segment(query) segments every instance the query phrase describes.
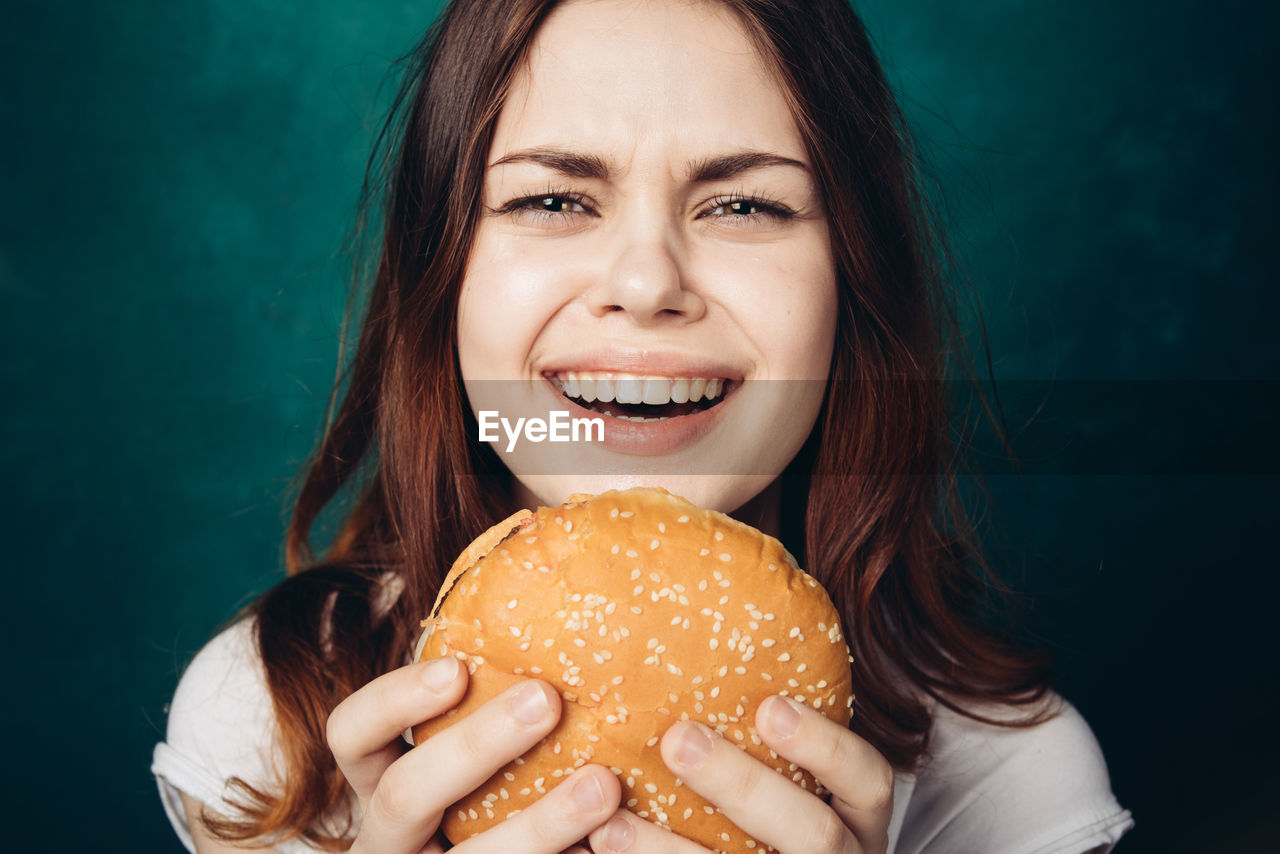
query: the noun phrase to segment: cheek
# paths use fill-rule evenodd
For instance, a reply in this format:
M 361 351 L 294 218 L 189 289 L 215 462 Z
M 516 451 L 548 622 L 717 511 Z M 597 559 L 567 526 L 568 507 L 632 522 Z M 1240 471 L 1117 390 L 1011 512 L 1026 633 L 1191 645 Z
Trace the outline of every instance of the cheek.
M 510 378 L 520 373 L 539 331 L 557 308 L 560 296 L 556 285 L 563 267 L 547 256 L 549 250 L 537 245 L 530 246 L 479 235 L 469 261 L 460 297 L 458 317 L 460 363 L 464 377 Z
M 768 375 L 780 379 L 825 379 L 829 370 L 835 331 L 837 304 L 834 265 L 825 243 L 816 240 L 756 254 L 745 269 L 740 263 L 737 276 L 741 282 L 751 282 L 751 288 L 743 288 L 739 309 L 749 316 L 750 336 L 766 361 Z

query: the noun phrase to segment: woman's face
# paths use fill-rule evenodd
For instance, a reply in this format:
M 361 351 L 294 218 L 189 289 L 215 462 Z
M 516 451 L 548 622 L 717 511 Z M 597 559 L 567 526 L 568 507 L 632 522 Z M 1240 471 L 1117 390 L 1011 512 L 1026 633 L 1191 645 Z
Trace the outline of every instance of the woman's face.
M 485 175 L 482 218 L 468 264 L 459 306 L 459 359 L 471 406 L 500 456 L 522 485 L 522 498 L 555 505 L 571 494 L 637 485 L 661 485 L 706 507 L 733 512 L 777 477 L 802 445 L 818 414 L 830 365 L 836 322 L 835 274 L 826 218 L 802 139 L 778 84 L 732 14 L 712 3 L 602 1 L 565 3 L 543 25 L 499 117 Z M 605 441 L 554 443 L 514 430 L 517 417 L 550 419 L 556 410 L 603 420 Z

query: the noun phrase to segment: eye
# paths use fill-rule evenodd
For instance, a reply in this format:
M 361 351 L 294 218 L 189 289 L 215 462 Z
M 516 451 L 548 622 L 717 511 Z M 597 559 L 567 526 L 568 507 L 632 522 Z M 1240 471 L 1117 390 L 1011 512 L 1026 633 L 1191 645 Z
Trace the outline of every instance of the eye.
M 586 198 L 573 192 L 549 190 L 538 194 L 514 198 L 492 211 L 496 215 L 507 215 L 530 224 L 561 224 L 566 223 L 583 214 L 595 216 L 594 211 L 588 207 Z
M 768 201 L 758 198 L 739 196 L 726 196 L 711 199 L 698 218 L 714 218 L 724 221 L 729 225 L 748 224 L 754 222 L 779 222 L 793 219 L 795 212 L 780 203 Z
M 580 212 L 586 210 L 581 203 L 563 196 L 548 195 L 536 199 L 532 198 L 524 200 L 531 208 L 540 212 L 553 213 Z

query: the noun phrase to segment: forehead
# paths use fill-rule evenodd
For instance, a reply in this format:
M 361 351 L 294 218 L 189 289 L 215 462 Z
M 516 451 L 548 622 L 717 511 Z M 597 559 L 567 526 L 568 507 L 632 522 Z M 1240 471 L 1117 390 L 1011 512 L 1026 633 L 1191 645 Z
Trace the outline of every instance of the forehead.
M 591 150 L 624 162 L 648 156 L 670 158 L 703 156 L 709 151 L 752 149 L 770 151 L 805 162 L 803 143 L 768 61 L 758 52 L 735 15 L 715 2 L 677 2 L 673 0 L 576 0 L 558 7 L 546 20 L 531 44 L 524 67 L 517 73 L 495 130 L 492 160 L 519 148 L 544 144 Z

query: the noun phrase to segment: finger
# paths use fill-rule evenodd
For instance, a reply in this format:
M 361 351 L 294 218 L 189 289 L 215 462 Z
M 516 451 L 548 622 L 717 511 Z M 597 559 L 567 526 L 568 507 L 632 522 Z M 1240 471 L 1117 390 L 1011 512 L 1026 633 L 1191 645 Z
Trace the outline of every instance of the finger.
M 445 808 L 475 790 L 505 764 L 529 750 L 556 725 L 561 708 L 559 695 L 545 682 L 530 679 L 512 687 L 416 747 L 388 766 L 369 800 L 360 831 L 360 840 L 369 846 L 368 851 L 385 852 L 416 851 L 438 826 Z
M 554 789 L 515 816 L 459 844 L 452 849 L 453 854 L 479 854 L 483 852 L 535 852 L 542 854 L 555 854 L 570 846 L 577 851 L 585 850 L 576 844 L 617 810 L 621 794 L 621 788 L 615 776 L 602 766 L 584 766 L 565 779 Z
M 822 800 L 722 738 L 703 724 L 688 721 L 675 724 L 664 734 L 660 747 L 663 759 L 688 787 L 716 805 L 735 824 L 753 838 L 784 852 L 802 852 L 806 854 L 862 854 L 863 849 L 837 814 Z
M 409 727 L 430 719 L 453 707 L 462 698 L 468 676 L 455 657 L 448 657 L 409 665 L 374 679 L 338 705 L 329 716 L 326 727 L 327 742 L 340 770 L 354 790 L 362 805 L 366 804 L 386 769 L 408 749 L 399 736 Z
M 849 827 L 868 852 L 884 852 L 888 846 L 888 827 L 891 819 L 895 777 L 892 766 L 874 747 L 854 733 L 816 711 L 785 697 L 775 696 L 762 703 L 756 713 L 756 727 L 763 741 L 781 756 L 812 773 L 822 785 L 833 794 L 831 806 Z
M 685 838 L 641 818 L 626 810 L 619 810 L 607 823 L 596 830 L 589 837 L 592 851 L 596 854 L 683 854 L 707 854 L 707 849 Z

